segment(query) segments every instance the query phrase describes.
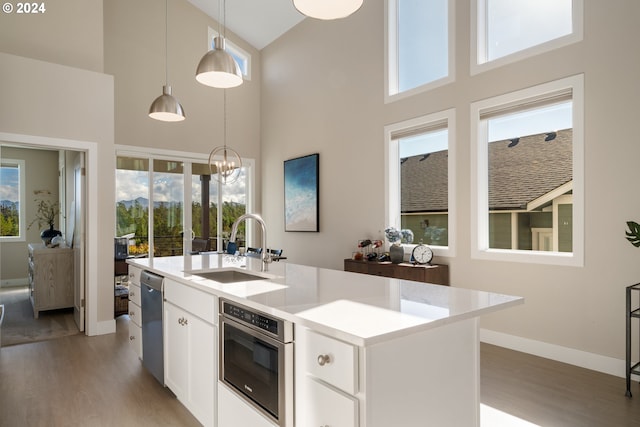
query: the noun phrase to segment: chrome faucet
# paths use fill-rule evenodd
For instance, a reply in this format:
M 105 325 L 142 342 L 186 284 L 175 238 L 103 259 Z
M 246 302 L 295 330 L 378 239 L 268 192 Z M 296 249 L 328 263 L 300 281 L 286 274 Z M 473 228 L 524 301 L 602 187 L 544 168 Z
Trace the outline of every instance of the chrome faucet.
M 238 226 L 241 222 L 247 219 L 254 219 L 261 225 L 262 229 L 262 249 L 261 256 L 262 264 L 261 271 L 267 271 L 268 264 L 272 261 L 267 246 L 266 225 L 264 221 L 261 216 L 256 214 L 247 213 L 240 216 L 233 224 L 231 229 L 231 233 L 229 241 L 235 243 Z

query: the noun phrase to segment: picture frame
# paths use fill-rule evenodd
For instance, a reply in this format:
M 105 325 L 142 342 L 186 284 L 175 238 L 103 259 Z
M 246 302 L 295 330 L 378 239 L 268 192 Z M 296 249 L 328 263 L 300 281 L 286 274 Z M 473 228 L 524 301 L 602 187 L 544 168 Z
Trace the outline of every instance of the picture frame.
M 284 209 L 285 231 L 298 232 L 319 232 L 319 153 L 308 155 L 284 161 Z

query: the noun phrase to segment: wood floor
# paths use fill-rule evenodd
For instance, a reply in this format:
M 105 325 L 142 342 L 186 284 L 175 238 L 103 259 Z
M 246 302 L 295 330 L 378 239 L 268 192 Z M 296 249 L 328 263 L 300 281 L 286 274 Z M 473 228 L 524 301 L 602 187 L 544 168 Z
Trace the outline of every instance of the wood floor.
M 119 316 L 117 320 L 117 334 L 92 337 L 78 335 L 47 341 L 13 346 L 0 349 L 0 427 L 65 426 L 99 427 L 122 426 L 166 426 L 187 427 L 200 425 L 183 406 L 145 370 L 127 346 L 127 316 Z M 489 345 L 483 344 L 481 362 L 481 397 L 483 408 L 482 427 L 512 427 L 521 425 L 547 427 L 613 427 L 640 426 L 640 387 L 637 382 L 633 384 L 634 399 L 625 399 L 625 379 L 603 374 Z M 486 408 L 505 413 L 501 421 L 486 416 Z

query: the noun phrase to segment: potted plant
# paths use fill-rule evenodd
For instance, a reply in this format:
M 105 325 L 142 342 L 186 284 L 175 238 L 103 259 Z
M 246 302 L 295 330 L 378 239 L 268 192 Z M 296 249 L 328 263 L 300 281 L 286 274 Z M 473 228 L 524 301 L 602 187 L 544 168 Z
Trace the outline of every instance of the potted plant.
M 398 230 L 394 227 L 389 227 L 385 229 L 385 235 L 387 239 L 391 244 L 389 250 L 389 255 L 391 262 L 395 264 L 400 263 L 404 260 L 404 249 L 401 243 L 404 241 L 406 243 L 412 243 L 413 239 L 413 232 L 408 229 Z
M 43 242 L 46 246 L 50 245 L 53 238 L 57 236 L 61 236 L 63 234 L 58 230 L 54 229 L 55 221 L 60 212 L 59 202 L 45 199 L 35 199 L 36 205 L 36 212 L 35 217 L 27 227 L 29 230 L 36 222 L 40 228 L 46 225 L 49 227 L 42 230 L 40 236 Z
M 640 226 L 637 222 L 629 221 L 628 220 L 627 225 L 630 230 L 625 233 L 627 239 L 632 245 L 636 247 L 640 247 Z

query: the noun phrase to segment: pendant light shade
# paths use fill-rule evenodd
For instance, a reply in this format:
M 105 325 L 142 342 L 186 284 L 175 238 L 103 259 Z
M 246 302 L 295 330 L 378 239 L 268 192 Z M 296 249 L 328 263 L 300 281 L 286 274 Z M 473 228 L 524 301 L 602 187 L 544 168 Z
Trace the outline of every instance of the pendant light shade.
M 240 67 L 231 55 L 225 51 L 225 40 L 221 35 L 214 38 L 214 49 L 209 51 L 203 56 L 198 65 L 196 75 L 196 80 L 201 83 L 208 86 L 220 88 L 231 88 L 241 85 L 243 81 Z
M 303 14 L 310 17 L 325 20 L 329 20 L 347 17 L 357 11 L 363 5 L 363 0 L 293 0 L 293 3 L 296 9 Z
M 180 103 L 171 94 L 171 86 L 167 85 L 163 85 L 163 94 L 156 98 L 151 105 L 149 112 L 149 116 L 154 119 L 158 120 L 171 122 L 176 121 L 181 121 L 185 119 L 184 111 Z
M 178 100 L 172 96 L 172 92 L 171 87 L 168 83 L 168 0 L 165 0 L 165 84 L 163 87 L 163 94 L 156 98 L 152 103 L 149 110 L 149 117 L 157 120 L 171 122 L 181 121 L 185 119 L 184 111 Z

